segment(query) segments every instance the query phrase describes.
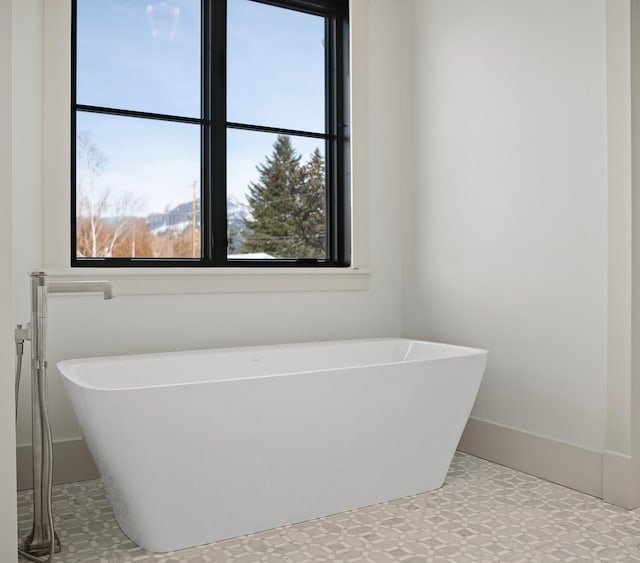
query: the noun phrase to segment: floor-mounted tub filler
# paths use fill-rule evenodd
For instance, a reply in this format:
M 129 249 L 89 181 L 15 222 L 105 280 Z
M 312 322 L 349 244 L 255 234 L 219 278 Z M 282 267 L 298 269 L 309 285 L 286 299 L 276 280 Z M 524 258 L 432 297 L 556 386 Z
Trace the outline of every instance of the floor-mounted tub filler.
M 150 552 L 171 551 L 332 514 L 438 488 L 443 481 L 476 396 L 487 359 L 485 350 L 399 339 L 373 339 L 68 360 L 58 364 L 85 437 L 103 479 L 117 522 L 131 539 Z
M 102 293 L 105 300 L 113 298 L 111 283 L 107 281 L 75 281 L 53 282 L 47 281 L 47 274 L 43 271 L 30 272 L 31 321 L 25 325 L 18 324 L 14 334 L 16 349 L 15 399 L 17 423 L 20 384 L 25 340 L 31 343 L 31 405 L 32 427 L 33 499 L 33 523 L 31 531 L 18 551 L 19 555 L 25 559 L 37 562 L 53 562 L 61 548 L 54 524 L 52 496 L 53 467 L 52 437 L 48 414 L 47 383 L 47 300 L 50 293 L 74 294 L 79 293 Z

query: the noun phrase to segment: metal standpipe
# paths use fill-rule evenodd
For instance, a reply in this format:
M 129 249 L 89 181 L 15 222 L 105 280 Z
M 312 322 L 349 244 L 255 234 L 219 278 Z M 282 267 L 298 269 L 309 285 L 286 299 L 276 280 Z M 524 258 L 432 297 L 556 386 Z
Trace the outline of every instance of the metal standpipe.
M 46 561 L 53 561 L 54 554 L 61 550 L 60 542 L 54 528 L 52 501 L 53 462 L 52 455 L 52 437 L 48 414 L 46 342 L 47 328 L 47 293 L 67 293 L 98 292 L 103 293 L 105 300 L 113 297 L 111 283 L 103 281 L 82 281 L 48 282 L 46 274 L 43 270 L 30 273 L 31 303 L 31 321 L 26 329 L 19 324 L 15 334 L 18 358 L 16 378 L 16 408 L 17 408 L 23 341 L 31 340 L 31 393 L 32 415 L 33 481 L 33 524 L 31 532 L 25 540 L 23 549 L 18 550 L 21 556 L 33 561 L 45 561 L 38 557 L 47 557 Z

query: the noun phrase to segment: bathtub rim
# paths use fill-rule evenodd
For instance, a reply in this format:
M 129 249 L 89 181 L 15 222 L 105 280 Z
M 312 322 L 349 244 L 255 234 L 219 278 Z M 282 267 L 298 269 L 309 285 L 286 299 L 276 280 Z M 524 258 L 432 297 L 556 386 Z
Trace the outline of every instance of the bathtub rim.
M 488 350 L 479 348 L 411 338 L 393 337 L 371 337 L 367 338 L 341 339 L 318 341 L 255 345 L 245 345 L 216 348 L 200 348 L 176 351 L 139 353 L 98 356 L 60 360 L 56 362 L 56 366 L 63 380 L 89 391 L 111 392 L 146 390 L 210 384 L 236 382 L 317 373 L 329 373 L 347 369 L 361 369 L 375 367 L 412 364 L 451 360 L 475 356 L 488 356 Z M 374 342 L 407 342 L 410 350 L 412 344 L 417 343 L 428 344 L 459 353 L 450 356 L 430 358 L 402 359 L 398 361 L 370 363 L 364 363 L 353 366 L 344 366 L 304 370 L 286 371 L 275 373 L 245 376 L 238 378 L 211 379 L 200 381 L 193 381 L 121 387 L 103 387 L 89 384 L 79 376 L 72 373 L 65 373 L 64 369 L 88 363 L 113 363 L 180 356 L 197 355 L 215 352 L 257 351 L 267 349 L 273 350 L 290 348 L 317 347 L 333 344 L 353 344 Z

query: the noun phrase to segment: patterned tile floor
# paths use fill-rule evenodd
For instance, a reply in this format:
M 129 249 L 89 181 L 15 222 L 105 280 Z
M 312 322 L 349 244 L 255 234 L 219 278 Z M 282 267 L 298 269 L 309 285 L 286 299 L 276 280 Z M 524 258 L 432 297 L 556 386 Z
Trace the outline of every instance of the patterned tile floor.
M 173 553 L 153 554 L 140 549 L 121 532 L 114 520 L 100 480 L 56 486 L 54 490 L 55 523 L 64 548 L 55 561 L 62 563 L 90 562 L 217 563 L 414 563 L 437 562 L 551 562 L 640 561 L 640 510 L 628 511 L 609 505 L 589 496 L 459 452 L 455 457 L 444 486 L 438 490 L 344 513 Z M 19 493 L 19 525 L 21 539 L 31 527 L 30 492 Z

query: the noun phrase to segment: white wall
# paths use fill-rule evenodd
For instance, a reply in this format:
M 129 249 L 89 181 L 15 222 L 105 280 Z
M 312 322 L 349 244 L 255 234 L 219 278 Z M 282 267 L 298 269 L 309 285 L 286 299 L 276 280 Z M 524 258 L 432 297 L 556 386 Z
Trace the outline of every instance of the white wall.
M 12 145 L 13 151 L 13 241 L 14 323 L 24 323 L 30 322 L 28 273 L 42 267 L 42 234 L 43 212 L 42 200 L 43 180 L 43 70 L 43 0 L 14 1 L 13 33 L 14 37 L 13 68 L 13 85 L 14 95 L 12 116 L 14 125 Z M 31 441 L 29 361 L 25 361 L 23 368 L 19 404 L 18 444 Z M 25 358 L 29 357 L 29 346 L 25 345 Z
M 12 376 L 13 368 L 13 350 L 12 339 L 13 335 L 12 264 L 12 212 L 12 149 L 11 145 L 12 125 L 11 109 L 12 105 L 12 60 L 12 2 L 0 2 L 0 254 L 5 262 L 0 270 L 0 449 L 0 548 L 0 560 L 9 563 L 17 561 L 16 542 L 17 532 L 15 483 L 16 485 L 15 462 L 11 453 L 15 451 L 14 408 Z
M 396 45 L 401 44 L 403 34 L 391 0 L 371 0 L 365 24 L 370 40 L 368 83 L 358 85 L 361 91 L 369 92 L 367 121 L 371 124 L 364 140 L 368 147 L 369 209 L 370 234 L 368 240 L 372 273 L 368 291 L 334 291 L 142 296 L 125 295 L 107 303 L 93 296 L 52 296 L 49 302 L 49 358 L 51 367 L 57 359 L 94 355 L 327 339 L 401 334 L 401 246 L 401 194 L 405 188 L 397 179 L 410 151 L 409 139 L 402 137 L 402 128 L 409 120 L 409 108 L 402 108 L 392 117 L 385 109 L 394 105 L 397 83 L 403 81 L 408 70 L 406 66 L 391 63 L 400 58 Z M 34 12 L 20 21 L 16 34 L 24 34 L 25 50 L 20 62 L 24 69 L 24 105 L 35 108 L 31 115 L 20 116 L 24 136 L 14 144 L 23 177 L 32 176 L 34 182 L 24 184 L 24 191 L 14 191 L 16 214 L 15 235 L 20 247 L 20 255 L 16 257 L 16 316 L 23 321 L 28 313 L 27 274 L 42 265 L 42 152 L 28 148 L 28 138 L 42 138 L 42 35 L 43 1 L 22 0 L 27 6 L 22 10 Z M 49 404 L 55 441 L 80 437 L 76 421 L 57 373 L 50 369 Z M 30 443 L 26 384 L 22 394 L 18 444 Z M 28 82 L 34 88 L 26 92 Z
M 487 371 L 472 416 L 484 420 L 601 452 L 606 447 L 607 318 L 607 193 L 605 27 L 604 0 L 416 0 L 415 5 L 415 116 L 416 180 L 407 197 L 405 212 L 409 234 L 405 258 L 404 324 L 406 335 L 484 347 L 490 351 Z

